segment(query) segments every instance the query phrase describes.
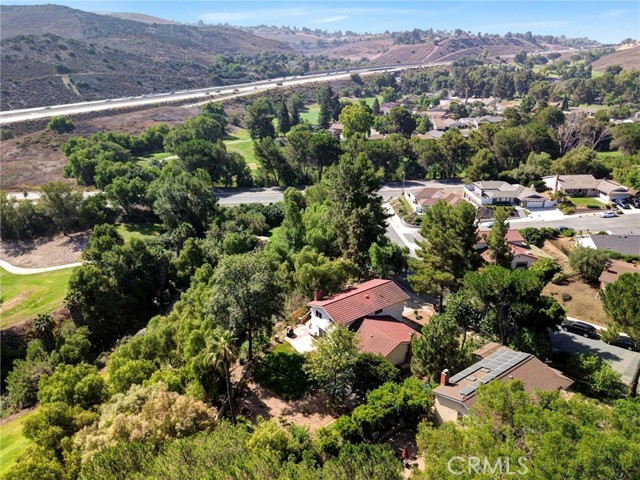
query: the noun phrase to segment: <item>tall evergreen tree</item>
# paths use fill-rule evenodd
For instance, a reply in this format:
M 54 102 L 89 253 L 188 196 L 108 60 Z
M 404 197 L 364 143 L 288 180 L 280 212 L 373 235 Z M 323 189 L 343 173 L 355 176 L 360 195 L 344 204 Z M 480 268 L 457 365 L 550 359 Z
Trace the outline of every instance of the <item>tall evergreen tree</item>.
M 369 249 L 374 242 L 382 243 L 386 230 L 386 220 L 387 216 L 382 205 L 382 197 L 377 194 L 382 182 L 382 172 L 377 169 L 363 152 L 355 158 L 349 155 L 344 155 L 338 164 L 330 168 L 323 177 L 322 186 L 326 188 L 331 207 L 331 218 L 337 237 L 339 248 L 345 258 L 357 264 L 363 272 L 367 269 Z
M 503 207 L 498 207 L 495 212 L 494 223 L 486 239 L 491 258 L 496 264 L 505 268 L 510 268 L 513 257 L 511 250 L 506 238 L 510 225 L 508 221 L 509 213 L 507 209 Z
M 290 251 L 298 251 L 303 247 L 304 243 L 305 232 L 304 225 L 302 221 L 302 212 L 305 206 L 303 194 L 295 189 L 290 187 L 285 191 L 284 198 L 284 219 L 281 227 L 284 233 L 285 240 Z
M 297 104 L 298 103 L 292 103 L 290 111 L 290 126 L 292 127 L 297 125 L 301 123 L 300 112 L 299 108 Z
M 376 97 L 372 105 L 372 113 L 374 116 L 378 116 L 381 114 L 380 105 L 380 104 L 377 97 Z
M 286 135 L 291 128 L 291 122 L 286 102 L 282 100 L 277 116 L 278 124 L 278 129 L 282 135 Z
M 474 207 L 465 201 L 453 207 L 444 201 L 439 201 L 431 208 L 426 211 L 421 227 L 420 232 L 425 240 L 420 242 L 421 250 L 417 250 L 418 259 L 410 262 L 415 274 L 409 277 L 412 287 L 420 293 L 438 296 L 441 310 L 443 297 L 446 290 L 455 291 L 459 288 L 462 279 L 467 271 L 474 269 L 476 262 L 475 246 L 477 242 L 476 235 L 476 212 Z
M 334 92 L 330 85 L 327 85 L 319 90 L 317 99 L 320 107 L 320 111 L 318 119 L 318 125 L 323 129 L 328 129 L 330 126 L 333 120 L 337 119 L 340 109 L 338 96 Z

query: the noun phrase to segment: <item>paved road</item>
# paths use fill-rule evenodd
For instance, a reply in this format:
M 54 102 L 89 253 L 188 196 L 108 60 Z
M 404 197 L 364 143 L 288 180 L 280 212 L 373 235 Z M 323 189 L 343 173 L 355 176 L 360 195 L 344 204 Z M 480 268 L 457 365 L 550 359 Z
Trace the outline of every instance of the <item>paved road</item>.
M 621 374 L 622 378 L 625 383 L 630 383 L 631 379 L 640 360 L 640 353 L 631 351 L 615 346 L 610 345 L 598 339 L 585 338 L 577 334 L 562 332 L 555 332 L 551 334 L 551 341 L 554 349 L 571 353 L 593 353 L 598 355 L 602 359 L 611 363 L 613 369 Z

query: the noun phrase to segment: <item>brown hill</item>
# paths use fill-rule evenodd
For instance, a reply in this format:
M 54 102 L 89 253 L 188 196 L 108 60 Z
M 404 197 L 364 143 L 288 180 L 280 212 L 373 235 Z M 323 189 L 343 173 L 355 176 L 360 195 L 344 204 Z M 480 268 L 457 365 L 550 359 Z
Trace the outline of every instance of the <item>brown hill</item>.
M 105 15 L 126 20 L 130 20 L 143 23 L 160 24 L 176 24 L 180 23 L 144 14 L 127 12 L 94 12 L 101 15 Z
M 626 69 L 640 69 L 640 45 L 636 44 L 637 45 L 626 45 L 619 48 L 613 53 L 603 56 L 594 62 L 592 64 L 593 69 L 597 71 L 604 71 L 609 66 L 618 65 Z
M 117 97 L 208 86 L 212 84 L 208 69 L 217 54 L 241 54 L 250 55 L 265 51 L 281 53 L 292 52 L 287 45 L 255 36 L 248 32 L 226 27 L 197 27 L 171 23 L 162 24 L 143 22 L 86 12 L 56 5 L 38 6 L 0 6 L 0 34 L 3 57 L 2 61 L 0 101 L 3 110 Z

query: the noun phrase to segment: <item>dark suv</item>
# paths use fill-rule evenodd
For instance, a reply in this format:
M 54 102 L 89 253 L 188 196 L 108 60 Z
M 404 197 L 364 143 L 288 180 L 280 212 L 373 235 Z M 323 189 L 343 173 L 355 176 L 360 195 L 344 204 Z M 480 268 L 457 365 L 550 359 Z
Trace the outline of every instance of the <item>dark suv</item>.
M 640 347 L 630 338 L 624 335 L 619 335 L 615 341 L 611 342 L 606 342 L 619 347 L 634 351 L 640 351 Z
M 577 321 L 566 320 L 562 322 L 561 327 L 562 330 L 578 334 L 588 338 L 598 338 L 597 329 L 593 326 L 584 322 Z

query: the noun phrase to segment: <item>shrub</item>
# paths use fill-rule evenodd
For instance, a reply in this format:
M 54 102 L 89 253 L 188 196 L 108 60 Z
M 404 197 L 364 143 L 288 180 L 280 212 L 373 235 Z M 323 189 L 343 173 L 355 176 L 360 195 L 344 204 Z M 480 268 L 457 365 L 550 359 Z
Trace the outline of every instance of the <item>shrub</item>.
M 571 301 L 572 300 L 572 296 L 568 293 L 563 293 L 561 299 L 565 302 Z
M 530 268 L 531 272 L 532 271 L 538 272 L 544 280 L 546 282 L 552 280 L 556 274 L 560 273 L 562 270 L 561 266 L 556 263 L 553 259 L 547 258 L 541 258 L 533 264 Z
M 51 119 L 47 125 L 47 129 L 55 132 L 60 134 L 69 132 L 74 131 L 75 127 L 71 120 L 64 116 L 58 116 Z
M 552 277 L 551 281 L 553 284 L 560 285 L 566 283 L 569 277 L 568 273 L 562 272 L 558 272 Z
M 569 257 L 569 262 L 572 269 L 581 275 L 584 280 L 588 282 L 596 282 L 599 278 L 605 265 L 609 258 L 609 256 L 606 251 L 579 246 L 570 252 Z

